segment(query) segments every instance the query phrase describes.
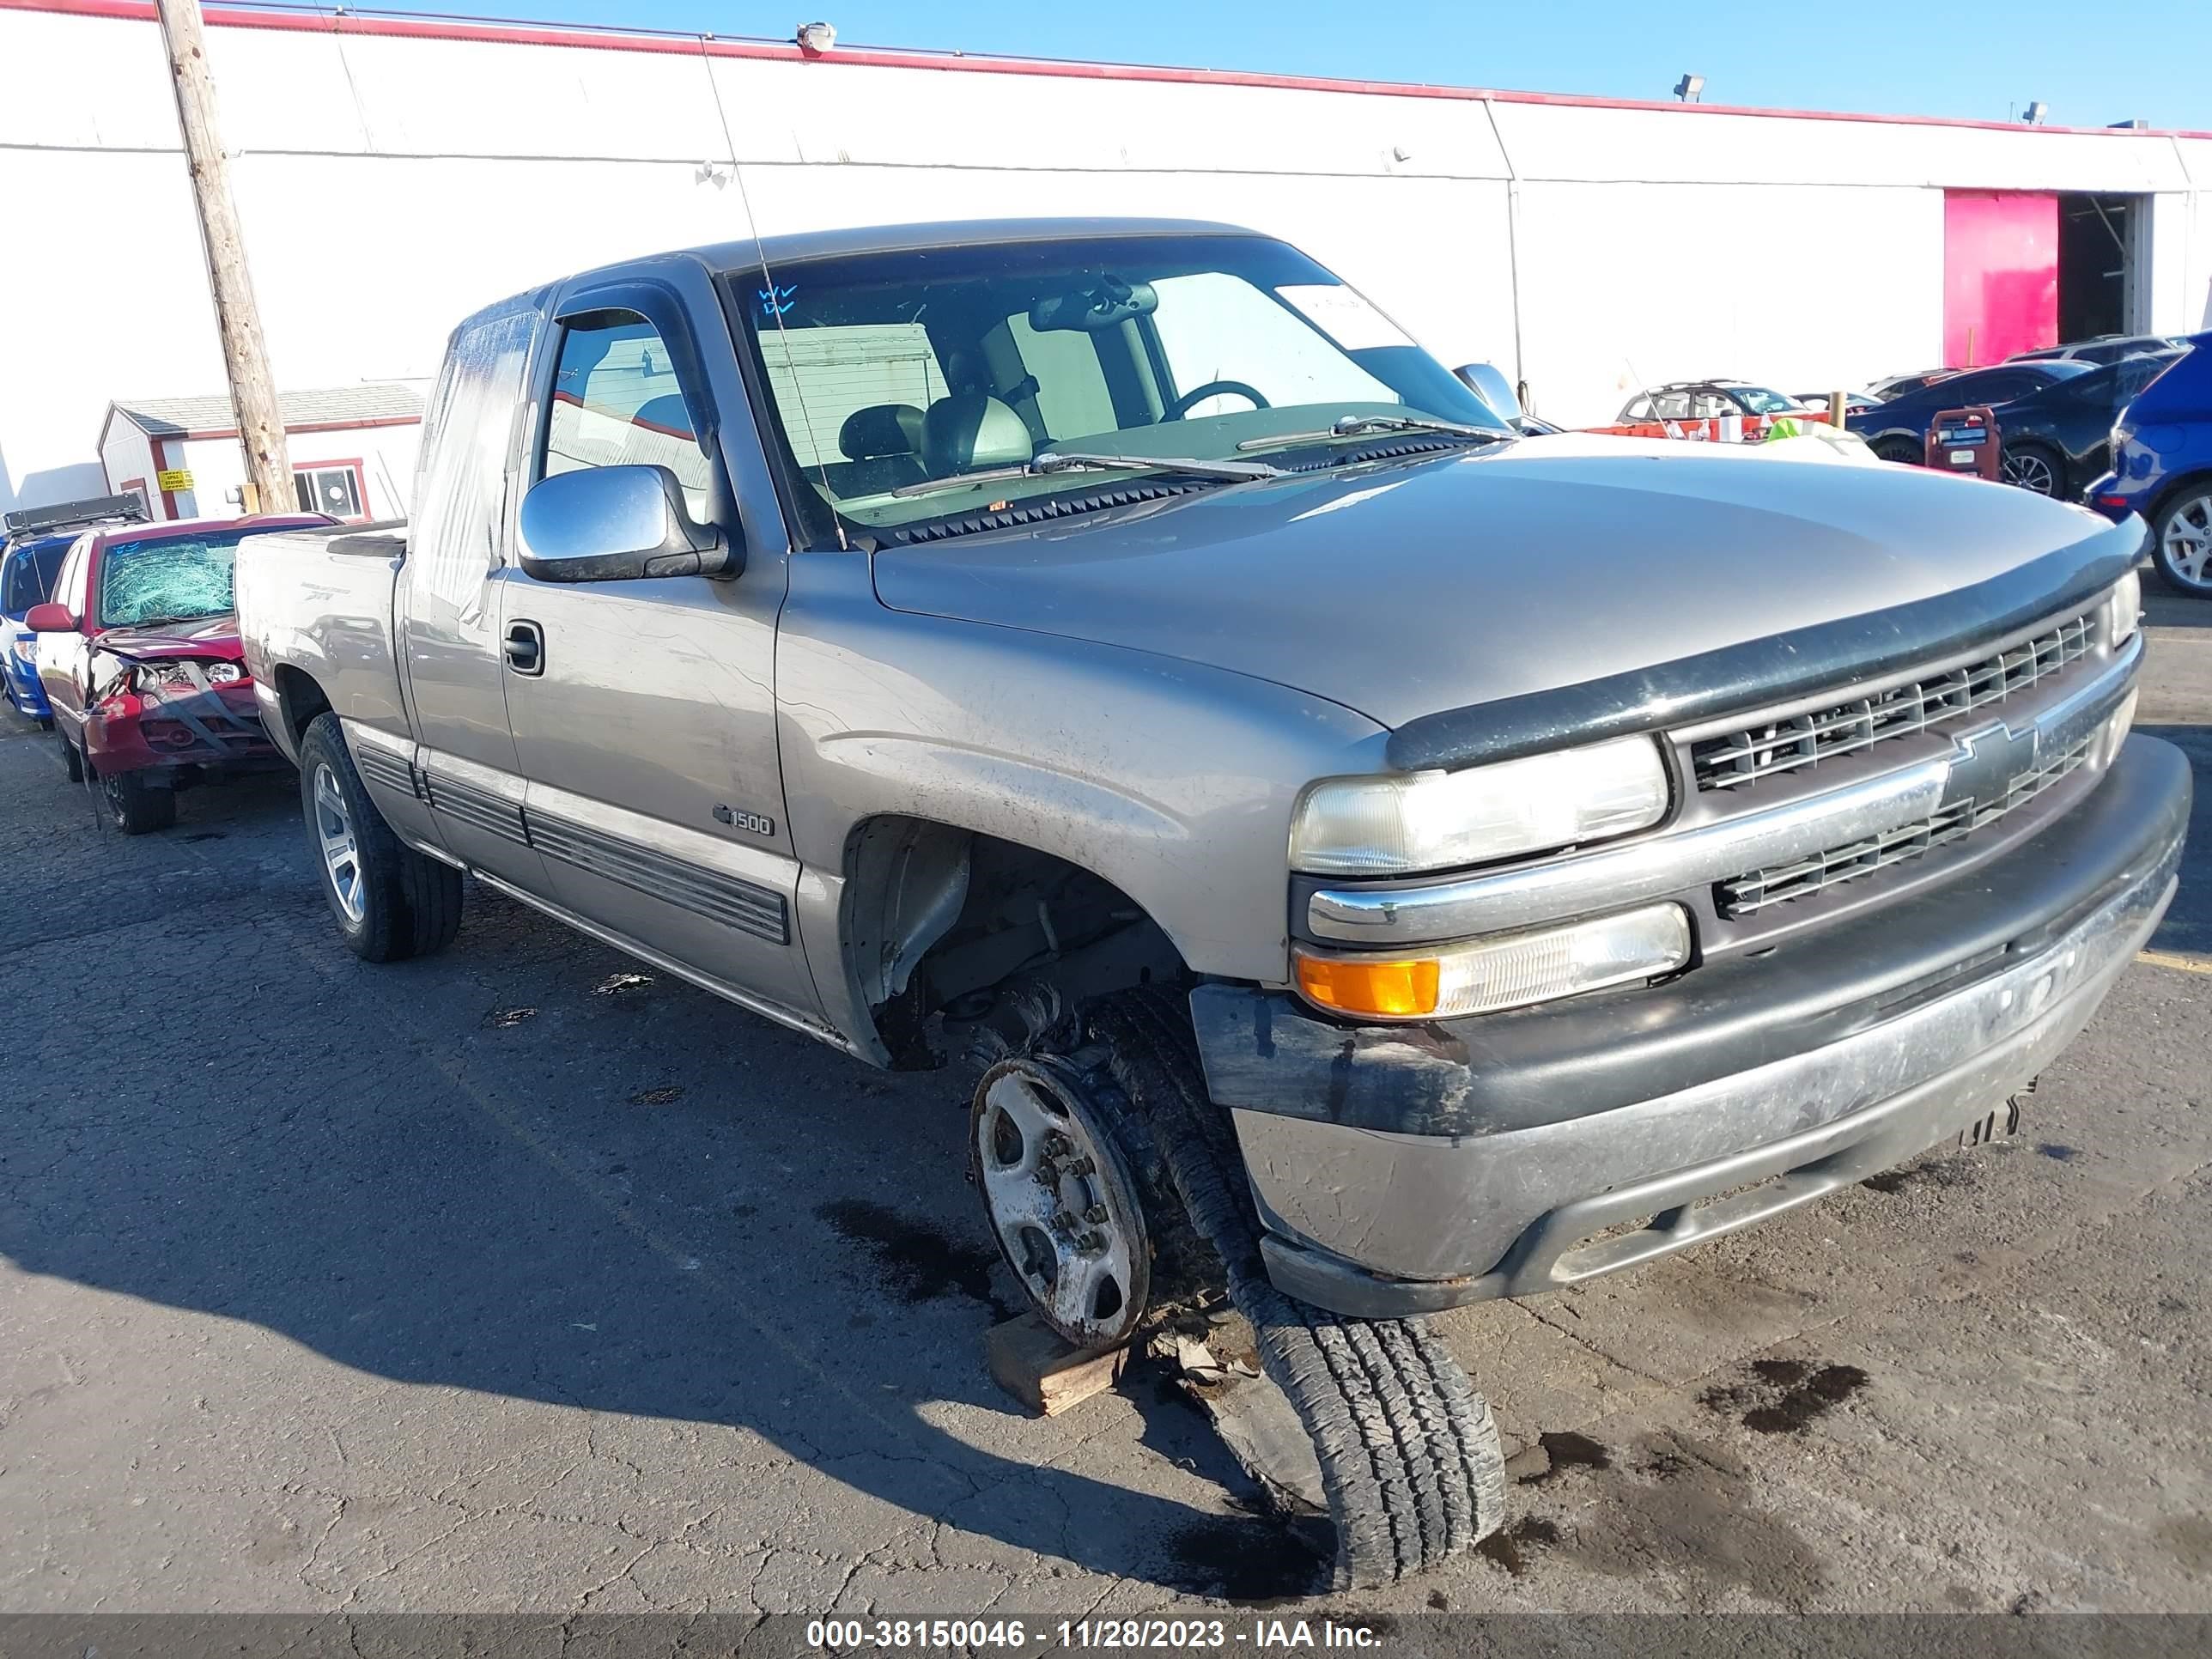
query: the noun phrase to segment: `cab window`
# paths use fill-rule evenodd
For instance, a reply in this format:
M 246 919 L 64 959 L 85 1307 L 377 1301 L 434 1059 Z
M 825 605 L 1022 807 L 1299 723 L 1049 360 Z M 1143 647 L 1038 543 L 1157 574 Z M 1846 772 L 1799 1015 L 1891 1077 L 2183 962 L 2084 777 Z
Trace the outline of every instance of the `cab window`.
M 542 472 L 546 477 L 590 467 L 624 465 L 659 465 L 674 472 L 695 517 L 704 517 L 711 478 L 710 465 L 696 435 L 700 424 L 681 386 L 670 350 L 653 325 L 635 314 L 617 313 L 599 325 L 570 326 L 563 337 L 546 424 Z

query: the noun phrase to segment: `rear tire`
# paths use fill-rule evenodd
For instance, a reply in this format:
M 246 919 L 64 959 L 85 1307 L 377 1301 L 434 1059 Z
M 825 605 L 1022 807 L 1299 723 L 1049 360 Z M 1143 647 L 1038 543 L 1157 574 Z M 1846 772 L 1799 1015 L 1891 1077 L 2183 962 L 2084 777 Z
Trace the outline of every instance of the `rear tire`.
M 402 844 L 371 800 L 351 758 L 337 715 L 325 712 L 310 723 L 300 745 L 302 812 L 325 900 L 349 948 L 366 961 L 382 963 L 434 953 L 450 944 L 458 931 L 462 903 L 461 873 Z
M 2151 549 L 2154 565 L 2166 585 L 2176 592 L 2195 598 L 2212 598 L 2212 479 L 2197 479 L 2187 483 L 2154 512 L 2151 526 Z
M 1917 448 L 1905 440 L 1894 438 L 1880 441 L 1870 446 L 1873 454 L 1881 460 L 1898 464 L 1921 465 L 1925 464 L 1924 447 Z
M 77 749 L 66 735 L 57 733 L 57 739 L 62 750 L 67 779 L 71 783 L 82 782 L 84 777 L 83 766 Z
M 143 773 L 136 770 L 95 777 L 98 790 L 111 822 L 126 836 L 147 834 L 173 826 L 177 816 L 174 790 L 154 787 L 147 782 Z
M 2001 460 L 2002 482 L 2054 499 L 2071 499 L 2064 486 L 2064 466 L 2062 456 L 2039 444 L 2027 443 L 2006 450 Z
M 1146 1124 L 1197 1232 L 1216 1253 L 1233 1303 L 1255 1328 L 1266 1374 L 1282 1389 L 1313 1440 L 1337 1538 L 1335 1588 L 1376 1588 L 1425 1570 L 1472 1547 L 1503 1523 L 1505 1486 L 1502 1450 L 1489 1406 L 1425 1320 L 1351 1319 L 1288 1297 L 1269 1282 L 1259 1249 L 1260 1227 L 1230 1115 L 1207 1098 L 1188 1012 L 1180 998 L 1154 988 L 1110 997 L 1091 1010 L 1091 1030 L 1106 1047 L 1112 1072 Z

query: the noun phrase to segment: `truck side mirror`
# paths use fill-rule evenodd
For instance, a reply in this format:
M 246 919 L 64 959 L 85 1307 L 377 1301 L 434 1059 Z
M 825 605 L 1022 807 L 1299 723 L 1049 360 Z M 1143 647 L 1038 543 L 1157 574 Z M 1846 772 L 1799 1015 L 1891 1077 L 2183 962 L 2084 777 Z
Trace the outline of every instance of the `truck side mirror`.
M 1484 362 L 1462 365 L 1453 371 L 1455 377 L 1486 404 L 1502 421 L 1510 425 L 1517 425 L 1524 412 L 1512 385 L 1496 366 Z
M 45 602 L 31 606 L 23 618 L 23 625 L 33 633 L 59 633 L 74 631 L 78 624 L 64 604 L 55 602 Z
M 743 567 L 740 550 L 713 527 L 691 520 L 677 476 L 665 465 L 635 464 L 580 469 L 547 477 L 531 488 L 520 510 L 520 562 L 526 574 L 544 581 L 581 582 L 691 574 L 733 574 Z

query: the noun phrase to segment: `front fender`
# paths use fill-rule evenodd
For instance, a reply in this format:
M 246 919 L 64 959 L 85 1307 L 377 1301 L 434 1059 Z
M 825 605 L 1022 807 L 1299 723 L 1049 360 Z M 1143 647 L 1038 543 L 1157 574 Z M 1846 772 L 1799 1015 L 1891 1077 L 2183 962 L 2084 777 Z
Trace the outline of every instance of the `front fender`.
M 866 819 L 896 813 L 988 835 L 1059 857 L 1113 884 L 1146 911 L 1194 971 L 1276 984 L 1288 976 L 1288 837 L 1297 793 L 1313 778 L 1379 768 L 1387 732 L 1367 716 L 1285 686 L 1164 656 L 1012 629 L 888 611 L 875 598 L 864 555 L 796 555 L 779 633 L 777 684 L 780 738 L 793 847 L 811 873 L 841 872 L 850 834 Z

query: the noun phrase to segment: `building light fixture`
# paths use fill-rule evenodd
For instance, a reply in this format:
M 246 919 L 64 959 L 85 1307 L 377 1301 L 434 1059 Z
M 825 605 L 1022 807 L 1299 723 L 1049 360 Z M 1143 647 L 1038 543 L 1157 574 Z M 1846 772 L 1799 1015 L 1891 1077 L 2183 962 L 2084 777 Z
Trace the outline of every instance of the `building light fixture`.
M 1686 103 L 1697 103 L 1700 101 L 1705 78 L 1697 74 L 1685 73 L 1673 90 L 1678 100 Z

